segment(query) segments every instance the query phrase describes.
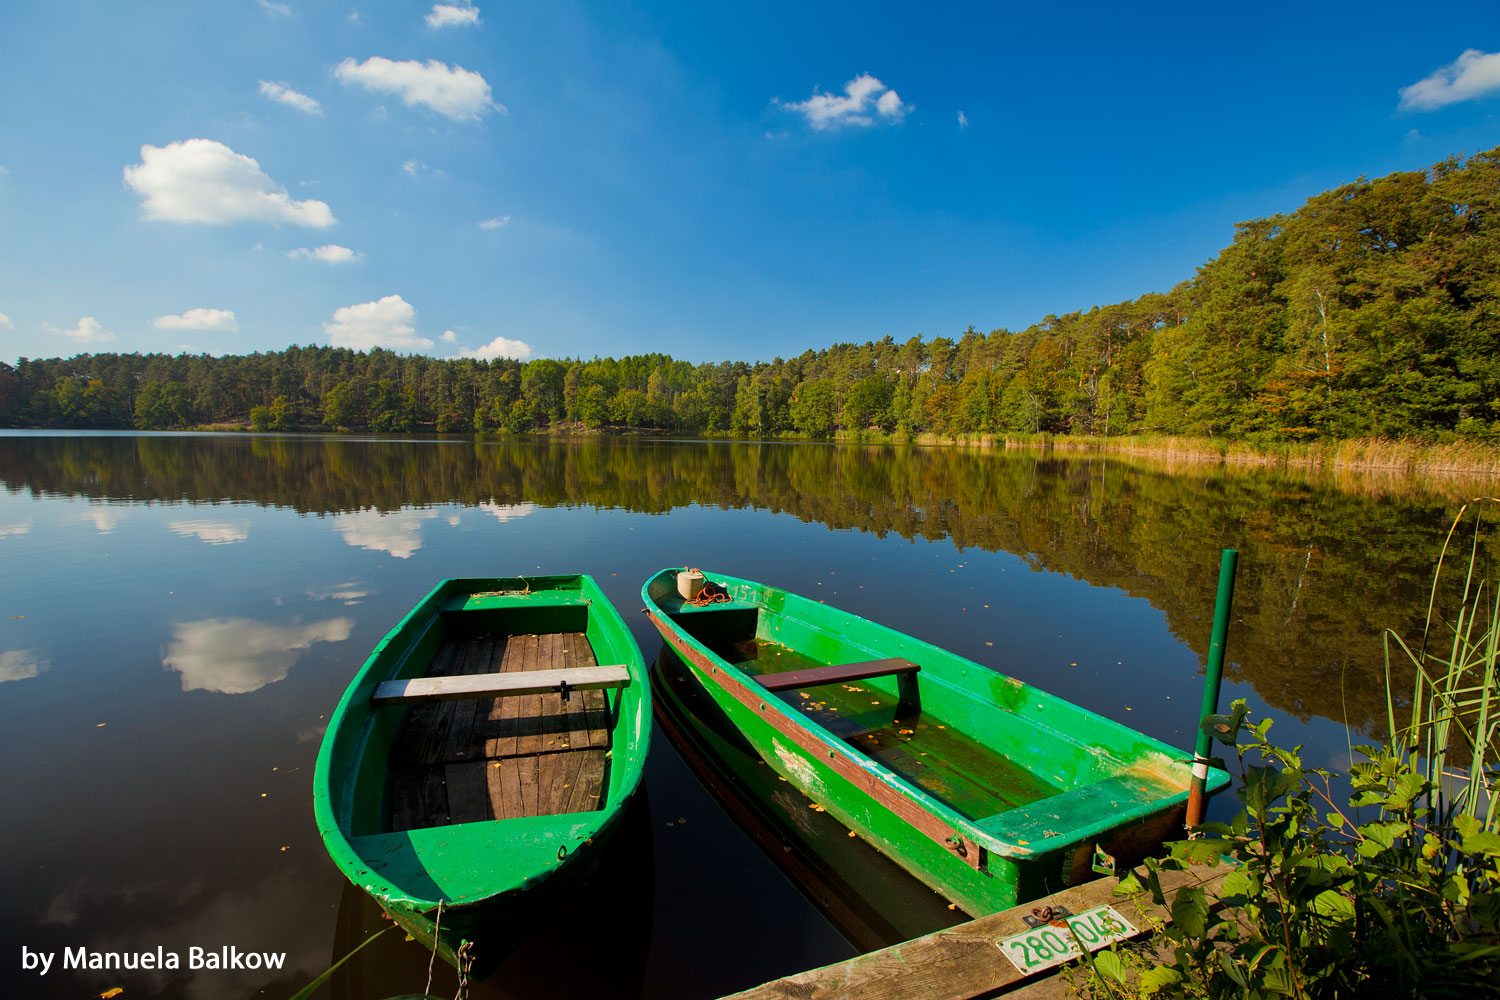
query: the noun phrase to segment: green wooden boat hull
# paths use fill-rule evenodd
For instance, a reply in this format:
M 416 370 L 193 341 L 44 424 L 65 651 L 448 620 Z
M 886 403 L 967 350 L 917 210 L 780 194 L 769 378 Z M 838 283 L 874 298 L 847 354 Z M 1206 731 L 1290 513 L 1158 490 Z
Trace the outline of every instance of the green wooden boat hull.
M 364 890 L 411 935 L 455 965 L 460 965 L 459 948 L 479 928 L 524 915 L 526 893 L 586 871 L 639 785 L 650 740 L 651 707 L 648 676 L 641 654 L 622 618 L 590 576 L 444 579 L 376 645 L 349 685 L 331 718 L 318 756 L 314 781 L 314 810 L 318 829 L 331 858 L 353 884 Z M 370 699 L 381 682 L 422 676 L 447 635 L 522 635 L 554 632 L 584 632 L 599 663 L 624 664 L 630 676 L 627 685 L 607 693 L 610 723 L 608 763 L 598 809 L 390 831 L 389 824 L 387 760 L 408 708 L 401 705 L 373 707 Z
M 667 646 L 652 667 L 653 708 L 656 726 L 728 817 L 856 949 L 866 953 L 918 937 L 971 918 L 858 837 L 850 838 L 847 829 L 828 813 L 810 809 L 807 797 L 777 774 L 731 724 L 680 658 Z
M 716 573 L 705 573 L 731 600 L 702 607 L 688 605 L 677 595 L 676 569 L 665 569 L 648 580 L 642 591 L 650 619 L 729 719 L 774 770 L 921 881 L 975 915 L 997 911 L 1095 877 L 1100 853 L 1121 866 L 1134 863 L 1181 830 L 1191 776 L 1190 755 L 948 651 L 837 609 L 765 585 Z M 900 706 L 899 680 L 889 676 L 772 693 L 755 678 L 787 670 L 892 658 L 917 662 L 918 715 Z M 1229 776 L 1212 771 L 1209 791 L 1223 788 Z

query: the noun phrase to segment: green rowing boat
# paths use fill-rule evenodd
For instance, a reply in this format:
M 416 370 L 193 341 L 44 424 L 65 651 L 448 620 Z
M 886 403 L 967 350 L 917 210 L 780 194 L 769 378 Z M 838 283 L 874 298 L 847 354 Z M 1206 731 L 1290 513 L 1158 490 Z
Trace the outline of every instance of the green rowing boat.
M 649 579 L 641 590 L 652 622 L 725 714 L 774 770 L 913 875 L 974 915 L 997 911 L 1136 862 L 1182 827 L 1191 774 L 1188 754 L 924 641 L 814 601 L 762 584 L 709 572 L 702 581 L 683 570 L 665 569 Z M 1212 792 L 1227 784 L 1227 774 L 1211 770 L 1208 785 Z
M 639 783 L 649 743 L 651 710 L 648 678 L 638 647 L 620 616 L 590 576 L 443 580 L 378 644 L 352 680 L 330 720 L 317 761 L 313 796 L 317 825 L 330 856 L 352 883 L 366 891 L 406 930 L 459 968 L 492 963 L 499 955 L 475 955 L 472 943 L 481 929 L 522 913 L 515 905 L 520 894 L 559 882 L 558 873 L 585 871 Z

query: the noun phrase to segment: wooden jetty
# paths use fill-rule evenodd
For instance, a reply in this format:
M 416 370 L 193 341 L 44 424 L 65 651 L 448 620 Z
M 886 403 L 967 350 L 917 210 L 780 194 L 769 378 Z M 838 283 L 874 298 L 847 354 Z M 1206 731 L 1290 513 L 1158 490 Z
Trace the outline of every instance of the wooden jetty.
M 1045 897 L 835 964 L 785 977 L 732 995 L 722 1000 L 974 1000 L 997 997 L 1049 1000 L 1067 995 L 1057 967 L 1023 975 L 1001 950 L 1001 941 L 1030 929 L 1024 919 L 1038 909 L 1064 907 L 1074 915 L 1108 904 L 1147 935 L 1150 922 L 1171 923 L 1170 900 L 1178 888 L 1197 885 L 1212 894 L 1230 869 L 1220 867 L 1161 873 L 1160 880 L 1168 905 L 1154 904 L 1149 891 L 1127 895 L 1114 895 L 1117 878 L 1100 878 Z

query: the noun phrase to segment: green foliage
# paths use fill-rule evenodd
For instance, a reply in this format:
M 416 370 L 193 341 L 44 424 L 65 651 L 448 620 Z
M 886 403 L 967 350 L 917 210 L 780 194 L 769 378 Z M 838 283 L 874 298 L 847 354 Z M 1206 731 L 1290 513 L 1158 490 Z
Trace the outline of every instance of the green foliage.
M 1481 574 L 1482 503 L 1464 506 L 1455 517 L 1435 570 L 1424 632 L 1416 651 L 1389 631 L 1387 638 L 1407 654 L 1415 677 L 1412 699 L 1399 709 L 1390 656 L 1386 658 L 1389 740 L 1385 745 L 1352 747 L 1346 804 L 1333 791 L 1334 774 L 1269 741 L 1270 719 L 1251 721 L 1246 701 L 1236 700 L 1229 714 L 1206 718 L 1201 730 L 1235 754 L 1240 780 L 1236 794 L 1243 808 L 1231 823 L 1205 823 L 1194 839 L 1169 845 L 1169 857 L 1146 863 L 1146 887 L 1134 873 L 1124 881 L 1127 889 L 1148 888 L 1162 904 L 1161 871 L 1231 862 L 1213 900 L 1198 886 L 1179 888 L 1169 904 L 1173 922 L 1159 931 L 1172 958 L 1156 965 L 1135 957 L 1135 990 L 1144 997 L 1354 997 L 1378 984 L 1382 996 L 1500 997 L 1500 728 L 1492 703 L 1500 676 L 1500 600 L 1488 600 Z M 1451 612 L 1438 612 L 1453 590 L 1444 586 L 1446 555 L 1473 508 L 1473 535 L 1462 588 Z M 1092 982 L 1111 994 L 1130 978 L 1096 959 L 1088 963 Z
M 1477 820 L 1444 806 L 1436 785 L 1389 747 L 1357 747 L 1362 760 L 1351 769 L 1352 794 L 1346 806 L 1336 804 L 1329 771 L 1305 764 L 1298 749 L 1280 748 L 1269 741 L 1270 718 L 1252 722 L 1241 699 L 1227 715 L 1205 719 L 1204 729 L 1236 755 L 1240 780 L 1236 793 L 1243 808 L 1231 823 L 1205 823 L 1196 839 L 1171 844 L 1168 858 L 1146 863 L 1146 886 L 1131 874 L 1123 888 L 1160 893 L 1160 871 L 1231 862 L 1234 866 L 1211 896 L 1193 885 L 1178 889 L 1169 902 L 1173 921 L 1160 932 L 1172 955 L 1170 962 L 1137 967 L 1139 995 L 1166 997 L 1356 996 L 1375 982 L 1389 996 L 1500 996 L 1500 837 Z

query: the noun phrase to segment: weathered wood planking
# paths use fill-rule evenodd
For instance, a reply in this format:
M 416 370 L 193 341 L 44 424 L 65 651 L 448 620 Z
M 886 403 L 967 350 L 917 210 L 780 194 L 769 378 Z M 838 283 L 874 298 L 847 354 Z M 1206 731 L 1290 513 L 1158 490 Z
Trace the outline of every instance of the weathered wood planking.
M 1059 996 L 1056 967 L 1024 978 L 997 946 L 1001 940 L 1027 929 L 1022 919 L 1038 907 L 1062 905 L 1075 914 L 1108 903 L 1139 928 L 1148 926 L 1148 917 L 1169 924 L 1172 895 L 1177 888 L 1199 884 L 1212 894 L 1229 870 L 1223 867 L 1182 872 L 1163 872 L 1160 879 L 1168 906 L 1154 904 L 1149 893 L 1115 897 L 1116 878 L 1099 879 L 1005 910 L 836 964 L 792 975 L 724 998 L 732 1000 L 960 1000 L 1004 995 L 1037 999 Z
M 389 821 L 391 831 L 519 816 L 552 814 L 597 808 L 606 770 L 610 723 L 605 688 L 629 681 L 624 667 L 598 665 L 584 633 L 481 638 L 444 644 L 424 681 L 448 693 L 465 684 L 472 692 L 457 700 L 412 699 L 405 722 L 393 745 L 390 767 Z M 565 703 L 555 685 L 565 675 L 585 688 L 574 689 Z M 502 697 L 489 696 L 495 688 L 513 692 Z

